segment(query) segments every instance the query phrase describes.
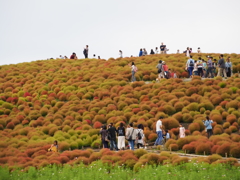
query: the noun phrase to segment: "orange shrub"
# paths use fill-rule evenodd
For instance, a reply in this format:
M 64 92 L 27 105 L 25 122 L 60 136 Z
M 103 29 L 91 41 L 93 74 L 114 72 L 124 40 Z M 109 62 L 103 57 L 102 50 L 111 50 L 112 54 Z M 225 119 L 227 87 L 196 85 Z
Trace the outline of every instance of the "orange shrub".
M 232 131 L 230 132 L 237 132 L 238 130 L 239 129 L 235 126 L 232 125 L 228 128 Z
M 223 122 L 222 116 L 219 114 L 213 114 L 210 118 L 215 122 L 219 123 L 217 124 L 222 124 Z
M 226 121 L 230 123 L 231 124 L 232 124 L 237 121 L 237 117 L 236 116 L 231 114 L 232 115 L 228 115 Z
M 155 133 L 150 133 L 148 137 L 148 139 L 150 142 L 154 142 L 157 138 L 157 134 Z
M 191 123 L 188 128 L 191 133 L 193 133 L 195 131 L 200 131 L 200 125 L 197 123 Z
M 182 150 L 186 151 L 186 153 L 194 153 L 195 151 L 195 147 L 193 145 L 189 144 L 185 144 L 182 148 Z
M 222 156 L 225 156 L 226 153 L 228 157 L 229 156 L 231 144 L 229 143 L 225 143 L 223 144 L 219 147 L 217 149 L 216 153 Z
M 211 147 L 209 143 L 201 143 L 197 145 L 196 148 L 195 153 L 198 154 L 204 154 L 205 152 L 206 155 L 211 153 Z
M 179 146 L 176 144 L 170 144 L 169 147 L 170 150 L 174 151 L 178 151 L 179 150 Z
M 236 147 L 232 147 L 230 150 L 230 155 L 236 158 L 240 158 L 240 147 L 238 146 Z

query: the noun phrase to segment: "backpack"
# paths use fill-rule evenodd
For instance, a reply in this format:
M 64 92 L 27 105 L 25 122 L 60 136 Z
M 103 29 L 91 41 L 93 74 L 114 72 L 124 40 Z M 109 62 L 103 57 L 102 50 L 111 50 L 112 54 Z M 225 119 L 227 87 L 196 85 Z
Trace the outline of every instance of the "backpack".
M 194 66 L 193 60 L 190 60 L 189 66 L 192 67 Z
M 85 50 L 84 48 L 83 54 L 85 55 L 87 52 L 86 48 Z
M 139 141 L 140 140 L 142 139 L 142 136 L 139 130 L 137 136 Z
M 134 72 L 137 72 L 138 70 L 138 69 L 135 65 L 134 67 Z

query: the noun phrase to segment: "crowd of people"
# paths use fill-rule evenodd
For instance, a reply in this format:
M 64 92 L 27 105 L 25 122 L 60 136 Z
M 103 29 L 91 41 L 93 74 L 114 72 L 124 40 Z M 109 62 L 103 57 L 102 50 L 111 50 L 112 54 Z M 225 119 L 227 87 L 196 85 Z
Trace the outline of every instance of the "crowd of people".
M 213 57 L 209 56 L 207 56 L 207 60 L 205 60 L 200 57 L 199 56 L 198 60 L 194 60 L 192 56 L 190 54 L 189 58 L 186 63 L 186 70 L 188 71 L 189 75 L 189 77 L 198 76 L 205 78 L 212 78 L 216 76 L 221 76 L 226 78 L 232 76 L 232 64 L 229 57 L 228 56 L 226 62 L 222 53 L 219 57 L 219 58 L 218 62 L 217 59 L 213 59 Z
M 189 59 L 187 60 L 185 70 L 188 71 L 189 78 L 191 78 L 194 76 L 199 76 L 203 78 L 213 78 L 217 76 L 221 76 L 226 78 L 232 76 L 232 62 L 230 61 L 230 57 L 227 57 L 226 61 L 225 61 L 223 53 L 219 56 L 219 60 L 215 59 L 214 60 L 212 56 L 207 56 L 207 60 L 205 60 L 200 57 L 196 60 L 193 59 L 192 55 L 189 55 Z M 169 69 L 167 63 L 164 61 L 160 60 L 157 65 L 156 67 L 157 69 L 158 77 L 155 81 L 159 81 L 163 78 L 169 79 L 170 78 L 178 78 L 177 73 L 176 71 Z M 135 75 L 138 69 L 135 64 L 136 63 L 132 62 L 133 63 L 128 65 L 131 67 L 131 71 L 132 75 L 131 82 L 135 82 L 137 80 L 136 79 Z
M 106 125 L 102 126 L 102 127 L 100 131 L 103 148 L 110 148 L 110 150 L 114 150 L 118 151 L 119 150 L 124 150 L 127 146 L 129 149 L 134 150 L 135 142 L 138 148 L 144 148 L 145 144 L 145 137 L 143 132 L 144 128 L 145 127 L 141 124 L 138 125 L 136 130 L 133 126 L 133 123 L 131 123 L 125 128 L 123 123 L 120 123 L 120 126 L 116 129 L 113 124 L 114 123 L 110 123 L 107 127 Z M 129 144 L 128 145 L 128 146 L 125 145 L 125 139 L 127 139 Z
M 100 130 L 99 134 L 101 135 L 101 139 L 103 147 L 104 148 L 110 148 L 110 150 L 123 150 L 127 149 L 134 150 L 135 146 L 139 149 L 143 148 L 147 148 L 146 138 L 145 137 L 143 124 L 138 124 L 136 129 L 135 127 L 134 129 L 133 123 L 128 124 L 126 129 L 125 124 L 121 122 L 118 128 L 114 128 L 116 127 L 111 123 L 107 125 L 103 125 Z M 171 137 L 169 130 L 165 129 L 164 128 L 162 123 L 163 117 L 159 117 L 158 121 L 156 123 L 156 130 L 157 138 L 153 146 L 164 145 Z M 209 119 L 208 115 L 205 120 L 203 122 L 208 138 L 213 134 L 212 127 L 212 125 L 213 121 Z M 58 141 L 55 140 L 48 150 L 50 152 L 58 152 Z M 186 136 L 185 132 L 185 128 L 180 124 L 178 130 L 179 128 L 179 133 L 178 138 L 183 138 Z M 127 140 L 128 144 L 126 147 L 126 145 L 125 140 L 126 142 Z

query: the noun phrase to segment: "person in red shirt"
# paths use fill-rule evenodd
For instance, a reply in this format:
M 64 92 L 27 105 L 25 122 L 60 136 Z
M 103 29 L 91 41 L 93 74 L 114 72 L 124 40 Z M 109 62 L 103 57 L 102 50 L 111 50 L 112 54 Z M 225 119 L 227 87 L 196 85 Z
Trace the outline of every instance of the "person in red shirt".
M 165 62 L 166 61 L 163 61 L 163 65 L 164 75 L 166 79 L 169 79 L 169 72 L 168 67 Z
M 70 55 L 70 59 L 77 59 L 76 53 L 73 52 L 71 56 Z

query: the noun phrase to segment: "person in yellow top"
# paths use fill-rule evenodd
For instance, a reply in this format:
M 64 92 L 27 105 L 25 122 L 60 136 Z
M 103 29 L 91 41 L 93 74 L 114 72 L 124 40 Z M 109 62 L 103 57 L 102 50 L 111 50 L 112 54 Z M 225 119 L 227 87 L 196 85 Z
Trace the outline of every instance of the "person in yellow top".
M 55 140 L 54 142 L 48 150 L 50 152 L 58 152 L 58 142 Z

